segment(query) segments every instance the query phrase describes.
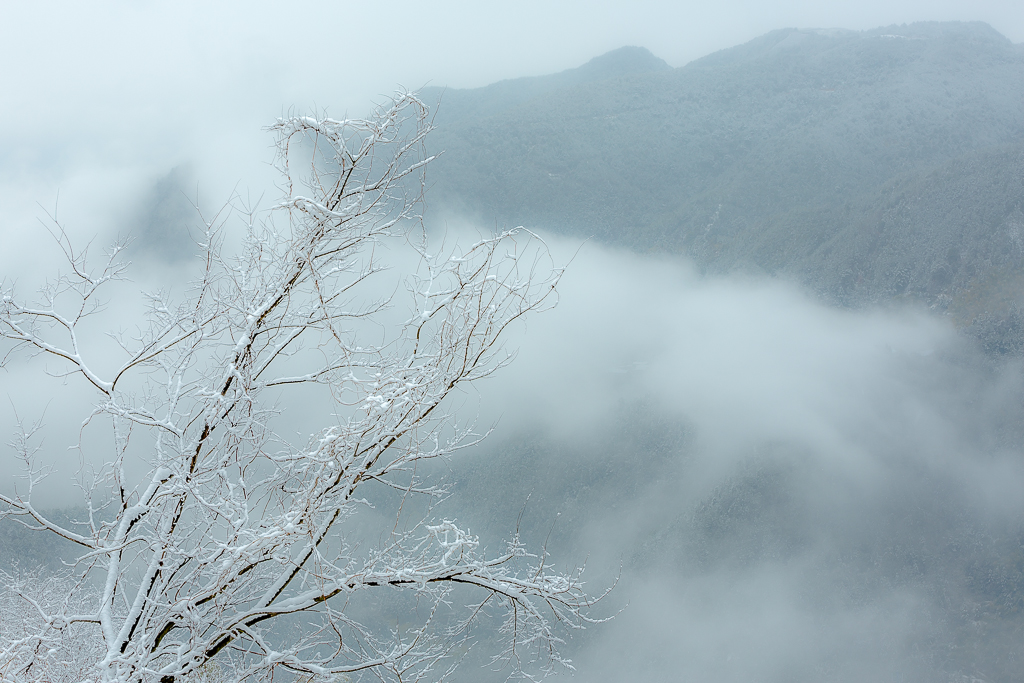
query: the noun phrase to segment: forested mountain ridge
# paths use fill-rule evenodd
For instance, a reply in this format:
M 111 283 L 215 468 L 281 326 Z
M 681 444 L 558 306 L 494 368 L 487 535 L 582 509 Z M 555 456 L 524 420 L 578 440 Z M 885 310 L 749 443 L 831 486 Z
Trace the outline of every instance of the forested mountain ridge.
M 586 681 L 975 681 L 1024 683 L 1024 364 L 1024 198 L 1024 51 L 984 24 L 930 23 L 865 31 L 783 29 L 675 69 L 640 47 L 621 48 L 561 74 L 504 81 L 474 90 L 428 89 L 421 95 L 437 112 L 427 151 L 446 151 L 429 165 L 426 218 L 438 222 L 468 217 L 481 227 L 525 225 L 626 247 L 637 252 L 686 255 L 708 273 L 761 273 L 799 282 L 831 306 L 768 278 L 684 278 L 671 259 L 638 257 L 591 243 L 566 273 L 557 310 L 530 320 L 529 337 L 510 328 L 509 347 L 520 355 L 512 367 L 479 384 L 481 431 L 497 423 L 493 436 L 448 460 L 425 462 L 415 475 L 444 474 L 452 495 L 431 503 L 431 519 L 456 520 L 479 535 L 480 548 L 513 534 L 561 568 L 587 564 L 588 590 L 616 586 L 599 610 L 616 618 L 575 634 L 566 647 Z M 172 170 L 140 203 L 135 260 L 178 269 L 196 248 L 182 225 L 194 225 L 187 165 Z M 0 519 L 0 571 L 61 571 L 71 543 Z M 453 681 L 509 680 L 484 654 L 501 622 L 490 622 Z M 986 354 L 933 316 L 849 309 L 895 301 L 928 305 L 980 340 Z M 313 398 L 281 403 L 277 425 L 298 433 L 320 407 Z M 352 516 L 353 529 L 369 528 L 403 492 L 384 486 L 385 497 Z M 396 600 L 369 606 L 387 629 L 408 633 Z M 74 529 L 90 511 L 73 507 L 47 516 Z M 133 449 L 152 454 L 145 439 L 135 435 Z M 475 395 L 457 408 L 472 419 Z M 387 540 L 387 533 L 367 536 L 366 548 Z M 60 443 L 57 430 L 46 433 L 46 449 Z
M 475 90 L 443 92 L 432 149 L 445 151 L 431 172 L 430 200 L 435 218 L 457 212 L 489 224 L 520 224 L 599 239 L 641 250 L 687 254 L 709 272 L 753 271 L 790 276 L 837 304 L 856 305 L 909 297 L 953 314 L 959 325 L 973 328 L 995 352 L 1020 348 L 1016 308 L 1024 283 L 1017 275 L 1024 259 L 1024 50 L 982 23 L 921 23 L 866 31 L 782 29 L 675 69 L 659 68 L 659 60 L 635 48 L 610 53 L 579 69 L 540 79 L 519 79 Z M 428 102 L 442 93 L 427 90 Z
M 422 91 L 428 102 L 442 102 L 438 110 L 446 126 L 456 121 L 475 120 L 501 114 L 522 104 L 564 89 L 642 74 L 673 71 L 668 64 L 645 49 L 629 45 L 595 58 L 582 66 L 557 73 L 538 77 L 523 77 L 501 81 L 476 89 L 451 89 L 431 87 Z

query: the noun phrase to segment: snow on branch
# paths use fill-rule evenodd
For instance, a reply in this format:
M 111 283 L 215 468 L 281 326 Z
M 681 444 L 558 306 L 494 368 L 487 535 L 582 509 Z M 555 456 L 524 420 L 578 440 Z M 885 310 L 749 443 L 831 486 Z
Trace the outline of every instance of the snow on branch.
M 96 402 L 85 409 L 84 429 L 98 428 L 100 415 L 113 425 L 113 449 L 100 470 L 85 478 L 89 519 L 74 528 L 61 527 L 36 510 L 31 495 L 49 472 L 39 462 L 30 427 L 11 443 L 24 464 L 24 486 L 0 497 L 1 512 L 42 533 L 56 533 L 83 548 L 78 562 L 55 594 L 41 575 L 0 576 L 6 608 L 0 636 L 0 676 L 7 680 L 176 681 L 220 674 L 227 680 L 267 680 L 283 674 L 323 678 L 367 672 L 384 681 L 440 678 L 455 665 L 480 614 L 502 614 L 504 646 L 496 657 L 517 665 L 538 661 L 540 675 L 559 662 L 560 633 L 592 622 L 580 572 L 559 573 L 513 538 L 498 555 L 485 553 L 478 539 L 452 519 L 401 522 L 402 502 L 371 544 L 352 530 L 372 487 L 431 498 L 441 490 L 412 476 L 417 462 L 446 457 L 483 437 L 448 409 L 452 392 L 505 366 L 514 356 L 500 344 L 509 325 L 523 316 L 553 306 L 561 270 L 553 264 L 542 239 L 520 228 L 432 252 L 418 223 L 426 164 L 422 141 L 432 128 L 427 108 L 413 94 L 400 94 L 364 121 L 294 116 L 273 124 L 285 197 L 260 220 L 247 216 L 244 242 L 235 255 L 223 252 L 224 220 L 209 221 L 202 240 L 204 271 L 178 305 L 157 294 L 147 295 L 148 319 L 133 340 L 115 339 L 122 359 L 110 375 L 102 377 L 83 350 L 81 321 L 94 310 L 97 290 L 124 283 L 118 247 L 96 271 L 59 228 L 54 232 L 72 270 L 44 289 L 41 303 L 27 303 L 6 283 L 0 299 L 0 338 L 7 340 L 7 359 L 22 349 L 56 358 L 95 390 Z M 402 242 L 419 264 L 407 281 L 409 316 L 395 324 L 396 297 L 379 295 L 374 281 L 384 269 L 380 246 Z M 329 388 L 333 407 L 320 427 L 298 442 L 287 428 L 289 397 L 314 387 Z M 405 615 L 400 631 L 358 604 L 384 591 L 403 593 L 429 609 Z M 145 476 L 130 478 L 140 464 L 127 445 L 148 433 Z M 371 343 L 364 331 L 380 327 L 391 332 Z

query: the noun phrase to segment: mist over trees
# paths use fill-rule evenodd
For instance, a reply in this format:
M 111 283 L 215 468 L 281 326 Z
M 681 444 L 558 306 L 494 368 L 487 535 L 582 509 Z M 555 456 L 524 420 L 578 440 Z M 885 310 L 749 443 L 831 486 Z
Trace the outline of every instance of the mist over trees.
M 675 69 L 640 46 L 621 48 L 561 74 L 504 81 L 474 90 L 426 88 L 419 96 L 432 107 L 434 130 L 424 141 L 427 156 L 442 151 L 426 172 L 424 221 L 430 238 L 466 245 L 520 223 L 543 235 L 557 263 L 568 263 L 556 310 L 507 329 L 505 348 L 518 354 L 513 365 L 449 396 L 449 406 L 495 432 L 444 462 L 420 461 L 415 475 L 447 484 L 449 496 L 408 511 L 451 521 L 479 536 L 481 554 L 502 551 L 491 539 L 513 538 L 570 566 L 587 566 L 588 589 L 616 585 L 604 604 L 612 621 L 571 634 L 557 651 L 575 667 L 575 680 L 609 683 L 624 681 L 1024 681 L 1024 208 L 1024 48 L 981 23 L 921 23 L 863 31 L 782 29 Z M 131 256 L 156 283 L 197 249 L 188 234 L 194 182 L 185 164 L 167 172 L 135 210 Z M 453 681 L 504 681 L 511 671 L 486 659 L 505 645 L 498 622 L 484 620 L 474 649 L 460 641 Z M 27 568 L 74 558 L 74 547 L 43 544 L 8 521 L 0 526 L 0 555 Z M 352 618 L 393 617 L 400 633 L 410 604 L 390 600 L 356 607 Z M 363 508 L 353 537 L 372 544 L 393 519 Z M 321 407 L 309 396 L 290 403 L 292 430 L 305 428 Z M 368 501 L 389 510 L 401 494 L 392 487 Z M 56 525 L 82 516 L 73 508 L 47 517 Z
M 1019 241 L 1024 205 L 1024 51 L 984 24 L 915 24 L 865 31 L 784 29 L 674 69 L 641 48 L 625 48 L 555 76 L 501 82 L 478 90 L 439 92 L 437 149 L 444 148 L 430 200 L 443 219 L 525 224 L 623 247 L 634 255 L 683 254 L 712 285 L 685 285 L 653 264 L 624 268 L 625 252 L 599 259 L 580 287 L 636 334 L 618 333 L 599 323 L 602 308 L 561 309 L 560 348 L 602 348 L 588 365 L 607 369 L 603 391 L 569 371 L 562 400 L 582 407 L 551 411 L 577 426 L 570 437 L 553 419 L 516 420 L 517 432 L 491 453 L 505 469 L 479 463 L 467 485 L 483 492 L 506 480 L 529 481 L 539 521 L 557 516 L 563 544 L 590 553 L 612 527 L 631 605 L 589 650 L 588 681 L 638 676 L 656 680 L 1021 680 L 1024 525 L 1019 501 L 1024 423 L 1021 371 L 1024 252 Z M 766 276 L 797 284 L 812 294 L 792 319 L 783 300 L 764 300 Z M 916 329 L 921 346 L 907 348 L 905 332 L 920 308 L 939 316 L 946 331 Z M 854 311 L 844 338 L 830 307 Z M 877 305 L 894 310 L 893 328 L 867 312 Z M 586 395 L 617 395 L 616 407 L 590 403 Z M 583 406 L 604 417 L 573 423 Z M 677 648 L 677 661 L 658 655 L 661 648 Z M 1006 489 L 994 484 L 995 471 L 1006 472 Z M 863 337 L 876 324 L 885 341 Z
M 1021 347 L 1015 299 L 1021 295 L 1024 170 L 1024 50 L 981 23 L 922 23 L 864 31 L 783 29 L 673 69 L 640 48 L 624 48 L 557 76 L 507 81 L 473 91 L 424 92 L 441 98 L 433 147 L 444 149 L 430 197 L 433 205 L 482 220 L 523 223 L 573 235 L 592 236 L 639 251 L 685 254 L 709 273 L 745 272 L 789 276 L 835 303 L 854 306 L 909 298 L 951 313 L 962 327 L 975 327 L 994 351 Z
M 69 523 L 57 523 L 34 498 L 54 469 L 40 458 L 43 423 L 21 423 L 9 447 L 22 463 L 12 493 L 0 493 L 0 519 L 78 546 L 67 571 L 58 576 L 17 568 L 0 574 L 0 596 L 5 626 L 0 632 L 0 672 L 5 680 L 175 681 L 213 680 L 342 680 L 352 673 L 399 681 L 447 677 L 458 666 L 478 621 L 494 617 L 505 644 L 493 656 L 516 672 L 533 666 L 544 672 L 566 661 L 557 653 L 562 631 L 586 625 L 592 600 L 582 591 L 581 570 L 555 571 L 545 550 L 532 554 L 514 534 L 499 552 L 485 552 L 478 538 L 449 518 L 436 518 L 412 499 L 443 497 L 445 489 L 417 473 L 421 463 L 448 458 L 481 440 L 473 420 L 459 418 L 450 408 L 449 394 L 504 367 L 512 357 L 499 346 L 502 333 L 526 314 L 551 307 L 561 270 L 550 264 L 540 240 L 527 231 L 506 231 L 462 247 L 434 245 L 416 232 L 429 111 L 415 96 L 402 94 L 363 121 L 291 116 L 272 125 L 285 195 L 271 215 L 243 214 L 245 234 L 235 255 L 224 247 L 233 206 L 208 221 L 198 246 L 203 269 L 180 304 L 161 293 L 146 294 L 146 315 L 131 333 L 109 333 L 111 349 L 97 349 L 87 338 L 109 288 L 124 281 L 128 268 L 116 243 L 96 264 L 54 220 L 54 237 L 68 261 L 32 302 L 6 282 L 0 295 L 0 336 L 5 342 L 4 365 L 27 353 L 61 364 L 62 377 L 92 386 L 95 402 L 80 407 L 80 439 L 69 447 L 89 451 L 84 433 L 109 422 L 109 451 L 98 460 L 86 455 L 76 475 L 85 508 Z M 413 252 L 416 269 L 406 275 L 408 318 L 388 319 L 394 300 L 377 285 L 389 239 Z M 290 411 L 311 390 L 322 427 L 296 437 Z M 405 599 L 362 598 L 362 594 L 396 589 L 411 594 Z M 377 507 L 377 534 L 354 519 Z M 377 328 L 395 328 L 375 343 Z

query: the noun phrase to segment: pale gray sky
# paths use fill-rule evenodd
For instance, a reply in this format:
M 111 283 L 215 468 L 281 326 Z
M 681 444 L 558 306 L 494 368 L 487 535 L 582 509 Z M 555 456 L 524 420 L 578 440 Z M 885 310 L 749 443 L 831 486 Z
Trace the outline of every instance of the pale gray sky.
M 725 0 L 718 2 L 535 0 L 495 3 L 462 0 L 369 2 L 307 2 L 299 6 L 265 0 L 238 2 L 127 0 L 85 3 L 52 0 L 28 3 L 3 1 L 0 25 L 0 173 L 0 234 L 9 247 L 26 235 L 21 228 L 41 213 L 35 203 L 52 204 L 59 188 L 62 205 L 86 235 L 99 229 L 146 184 L 183 162 L 192 164 L 200 187 L 210 196 L 221 196 L 235 186 L 263 186 L 268 137 L 259 128 L 287 109 L 325 108 L 333 114 L 364 115 L 370 100 L 399 86 L 476 87 L 506 78 L 550 73 L 580 65 L 595 56 L 624 45 L 642 45 L 675 66 L 778 28 L 793 26 L 862 29 L 917 20 L 984 20 L 1015 42 L 1024 42 L 1024 4 L 1018 0 Z M 10 262 L 0 255 L 0 269 Z
M 596 1 L 306 3 L 125 0 L 98 2 L 0 0 L 0 280 L 18 275 L 21 292 L 59 266 L 57 251 L 37 221 L 60 195 L 59 216 L 79 242 L 129 228 L 158 180 L 185 165 L 207 202 L 223 201 L 233 189 L 269 187 L 270 136 L 261 129 L 288 108 L 364 115 L 372 99 L 401 85 L 481 86 L 501 79 L 557 72 L 624 45 L 643 45 L 673 66 L 787 26 L 862 29 L 921 20 L 982 20 L 1017 43 L 1024 42 L 1024 0 L 722 0 L 718 2 Z M 831 310 L 781 283 L 701 282 L 676 262 L 643 258 L 590 244 L 573 263 L 558 310 L 532 324 L 517 365 L 482 387 L 484 420 L 501 413 L 505 435 L 521 424 L 540 424 L 539 433 L 604 434 L 625 399 L 646 397 L 668 417 L 692 425 L 696 438 L 685 489 L 639 488 L 635 506 L 615 511 L 619 539 L 655 538 L 651 522 L 680 517 L 732 475 L 726 470 L 761 444 L 792 444 L 811 474 L 797 480 L 812 513 L 828 512 L 869 537 L 879 514 L 945 490 L 920 486 L 921 472 L 974 502 L 965 519 L 1021 519 L 1024 468 L 1016 451 L 988 453 L 990 435 L 1019 398 L 1019 374 L 961 385 L 978 361 L 951 353 L 957 343 L 947 318 Z M 783 566 L 768 562 L 697 578 L 690 593 L 669 584 L 674 575 L 626 573 L 615 600 L 633 599 L 631 610 L 607 627 L 579 658 L 582 678 L 617 681 L 645 670 L 704 680 L 783 676 L 794 662 L 878 666 L 901 661 L 909 636 L 941 607 L 895 590 L 868 590 L 856 605 L 824 609 L 807 601 L 801 591 L 842 577 L 826 527 L 810 541 L 803 560 Z M 20 359 L 0 376 L 0 437 L 3 444 L 12 432 L 13 408 L 29 421 L 46 416 L 46 457 L 70 463 L 63 448 L 77 437 L 83 408 L 94 396 L 85 384 L 46 376 Z M 593 549 L 593 566 L 614 572 L 631 546 L 596 535 L 613 514 L 610 507 L 588 527 L 580 546 Z M 922 497 L 875 512 L 866 506 L 908 493 Z M 113 306 L 108 316 L 130 328 L 134 319 Z M 67 503 L 65 482 L 43 505 Z M 555 239 L 556 252 L 575 253 L 578 243 Z M 0 446 L 0 466 L 10 467 L 10 449 Z M 617 368 L 634 369 L 625 385 Z M 890 653 L 876 662 L 860 654 Z M 910 521 L 928 520 L 922 507 Z

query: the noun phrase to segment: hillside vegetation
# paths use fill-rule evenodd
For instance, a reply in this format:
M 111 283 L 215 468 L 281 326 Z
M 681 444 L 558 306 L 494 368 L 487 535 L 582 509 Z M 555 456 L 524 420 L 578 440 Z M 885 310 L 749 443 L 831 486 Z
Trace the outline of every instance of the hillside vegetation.
M 433 148 L 446 151 L 432 170 L 431 201 L 435 218 L 460 214 L 488 224 L 519 224 L 602 240 L 638 250 L 684 253 L 709 272 L 765 273 L 793 278 L 835 303 L 854 306 L 908 297 L 949 313 L 996 352 L 1017 351 L 1021 345 L 1017 309 L 1024 283 L 1019 274 L 1024 252 L 1024 50 L 982 23 L 922 23 L 864 31 L 783 29 L 674 69 L 641 48 L 622 48 L 578 68 L 548 77 L 507 81 L 475 90 L 427 91 L 428 102 L 440 98 Z

